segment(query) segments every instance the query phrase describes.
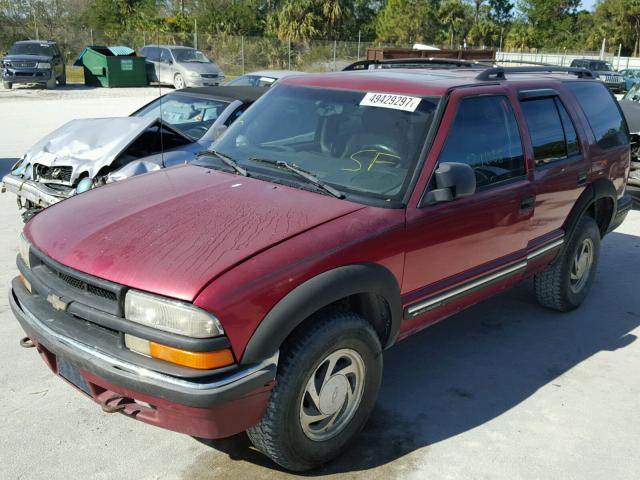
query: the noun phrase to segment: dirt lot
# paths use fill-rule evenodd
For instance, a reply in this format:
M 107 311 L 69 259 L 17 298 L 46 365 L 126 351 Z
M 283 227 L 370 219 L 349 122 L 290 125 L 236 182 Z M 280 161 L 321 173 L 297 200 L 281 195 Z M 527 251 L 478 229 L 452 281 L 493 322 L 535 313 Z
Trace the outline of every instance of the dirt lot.
M 604 240 L 598 275 L 589 299 L 579 310 L 568 314 L 553 313 L 535 305 L 529 282 L 471 309 L 397 345 L 386 354 L 383 388 L 371 422 L 354 446 L 333 465 L 312 475 L 340 478 L 388 479 L 392 478 L 473 479 L 636 479 L 640 470 L 640 416 L 637 409 L 640 396 L 640 305 L 638 286 L 640 267 L 640 212 L 634 211 L 620 228 Z M 11 314 L 4 294 L 0 300 L 0 479 L 170 479 L 199 480 L 219 478 L 293 479 L 248 447 L 244 437 L 216 444 L 218 451 L 191 438 L 151 427 L 116 415 L 109 415 L 52 375 L 34 351 L 20 348 L 17 341 L 24 335 Z M 157 89 L 90 90 L 79 87 L 51 92 L 33 89 L 0 90 L 0 157 L 17 157 L 41 136 L 71 118 L 127 114 L 157 95 Z M 0 283 L 5 289 L 16 272 L 17 237 L 22 225 L 12 197 L 4 193 L 0 197 Z

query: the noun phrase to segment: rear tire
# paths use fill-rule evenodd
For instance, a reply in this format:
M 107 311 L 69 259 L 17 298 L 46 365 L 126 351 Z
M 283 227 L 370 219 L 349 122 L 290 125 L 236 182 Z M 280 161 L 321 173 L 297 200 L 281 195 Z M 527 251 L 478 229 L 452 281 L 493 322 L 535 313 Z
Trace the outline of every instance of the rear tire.
M 534 276 L 534 283 L 537 300 L 542 306 L 563 312 L 577 308 L 586 298 L 595 277 L 598 263 L 601 237 L 599 229 L 594 219 L 589 216 L 583 216 L 578 222 L 572 234 L 559 257 L 551 264 Z
M 382 375 L 382 356 L 380 340 L 371 325 L 361 317 L 351 312 L 319 314 L 312 318 L 308 327 L 292 335 L 282 347 L 276 385 L 273 390 L 265 413 L 260 423 L 246 432 L 255 447 L 284 468 L 295 471 L 303 471 L 318 467 L 336 458 L 362 429 L 375 405 Z
M 3 80 L 3 88 L 6 89 L 12 89 L 13 84 L 10 82 L 4 82 Z
M 66 86 L 67 81 L 66 80 L 66 67 L 63 71 L 63 72 L 58 81 L 60 86 Z

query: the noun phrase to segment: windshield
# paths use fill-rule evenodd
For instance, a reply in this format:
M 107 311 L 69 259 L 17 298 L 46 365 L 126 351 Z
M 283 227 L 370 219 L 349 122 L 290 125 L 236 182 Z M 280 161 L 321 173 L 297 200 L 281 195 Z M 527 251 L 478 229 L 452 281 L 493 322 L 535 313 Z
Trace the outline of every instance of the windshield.
M 41 43 L 17 43 L 12 46 L 9 51 L 8 55 L 31 55 L 50 56 L 54 56 L 55 52 L 53 46 L 49 44 Z
M 266 87 L 271 86 L 276 80 L 276 78 L 266 76 L 254 75 L 245 75 L 237 78 L 227 83 L 227 85 L 232 86 L 245 86 Z
M 192 96 L 181 94 L 168 94 L 155 100 L 132 115 L 136 117 L 153 118 L 161 118 L 165 123 L 169 124 L 181 132 L 194 140 L 198 140 L 208 131 L 219 116 L 227 107 L 230 103 L 219 100 Z
M 588 69 L 594 71 L 613 71 L 612 65 L 607 62 L 595 61 L 589 63 L 589 65 Z
M 300 176 L 264 160 L 284 162 L 310 173 L 323 183 L 328 184 L 343 192 L 390 201 L 398 201 L 405 192 L 435 113 L 439 99 L 367 92 L 289 86 L 280 84 L 275 86 L 238 120 L 229 129 L 214 145 L 215 150 L 233 159 L 252 174 L 265 174 L 300 183 Z
M 211 63 L 209 59 L 200 51 L 193 49 L 173 49 L 172 51 L 173 55 L 177 62 L 182 63 Z
M 622 99 L 637 102 L 640 100 L 640 83 L 635 83 L 629 90 Z

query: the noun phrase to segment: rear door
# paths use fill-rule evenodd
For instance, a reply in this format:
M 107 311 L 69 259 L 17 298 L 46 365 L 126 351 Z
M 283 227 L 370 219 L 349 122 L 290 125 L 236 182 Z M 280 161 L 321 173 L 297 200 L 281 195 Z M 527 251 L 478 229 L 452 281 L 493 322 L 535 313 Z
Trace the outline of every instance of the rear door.
M 160 60 L 157 65 L 158 65 L 158 72 L 159 82 L 165 84 L 173 84 L 172 65 L 173 60 L 171 54 L 167 48 L 160 48 Z
M 459 309 L 473 302 L 493 288 L 500 289 L 518 279 L 525 267 L 524 262 L 528 225 L 534 209 L 532 189 L 526 169 L 521 130 L 512 107 L 516 97 L 498 85 L 479 88 L 455 90 L 451 95 L 448 107 L 426 164 L 426 171 L 431 171 L 441 162 L 462 162 L 471 165 L 476 173 L 477 191 L 472 196 L 438 204 L 422 206 L 415 204 L 422 192 L 416 191 L 407 210 L 407 248 L 402 291 L 405 305 L 406 329 L 418 328 L 448 313 Z
M 575 121 L 575 110 L 569 113 L 568 102 L 563 101 L 558 92 L 552 89 L 530 89 L 519 91 L 520 106 L 528 132 L 527 136 L 528 152 L 532 156 L 534 165 L 533 187 L 536 200 L 536 205 L 528 240 L 528 250 L 532 251 L 546 243 L 560 240 L 563 236 L 562 226 L 579 196 L 587 185 L 590 162 L 583 152 L 588 151 L 587 144 L 579 140 L 584 137 L 584 132 L 578 128 L 580 123 Z

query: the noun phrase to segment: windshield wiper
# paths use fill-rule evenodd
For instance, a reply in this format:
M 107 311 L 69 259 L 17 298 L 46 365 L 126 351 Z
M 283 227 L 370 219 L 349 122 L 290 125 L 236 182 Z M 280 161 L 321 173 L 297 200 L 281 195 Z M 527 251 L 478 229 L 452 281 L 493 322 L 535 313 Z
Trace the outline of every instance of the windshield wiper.
M 248 177 L 249 175 L 248 171 L 237 163 L 237 162 L 230 157 L 214 150 L 206 150 L 198 153 L 197 156 L 198 158 L 203 157 L 216 157 L 220 159 L 223 163 L 232 168 L 239 174 L 243 176 Z
M 280 168 L 284 168 L 292 172 L 305 179 L 310 183 L 316 186 L 339 199 L 345 198 L 345 194 L 331 186 L 323 182 L 311 173 L 294 165 L 281 160 L 267 159 L 252 157 L 248 159 L 255 162 L 270 164 Z

